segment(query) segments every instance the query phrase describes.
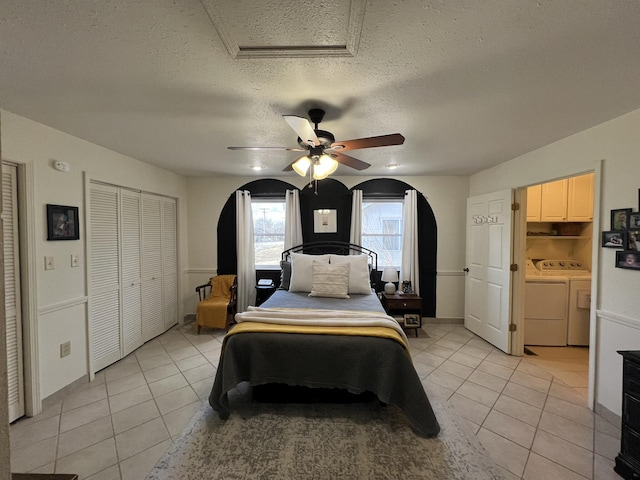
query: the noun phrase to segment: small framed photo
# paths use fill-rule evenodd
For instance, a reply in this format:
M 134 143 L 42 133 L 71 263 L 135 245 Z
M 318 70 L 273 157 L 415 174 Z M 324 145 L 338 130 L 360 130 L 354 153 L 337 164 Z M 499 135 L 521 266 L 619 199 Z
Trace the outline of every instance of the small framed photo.
M 631 229 L 627 230 L 626 234 L 625 245 L 625 249 L 629 251 L 636 251 L 640 250 L 640 228 L 638 229 Z
M 640 212 L 632 212 L 629 217 L 629 228 L 632 229 L 640 229 Z
M 602 232 L 602 246 L 608 248 L 624 248 L 624 242 L 625 232 Z
M 640 252 L 626 251 L 616 251 L 616 267 L 621 268 L 637 270 L 640 270 Z
M 631 213 L 631 208 L 627 208 L 623 209 L 619 209 L 611 210 L 611 230 L 617 231 L 626 230 L 629 226 L 629 220 Z
M 56 240 L 79 240 L 79 230 L 78 207 L 57 205 L 47 204 L 47 229 L 48 233 L 47 240 L 51 241 Z
M 411 313 L 412 314 L 404 314 L 404 326 L 407 327 L 419 327 L 420 325 L 420 315 Z
M 337 210 L 333 209 L 319 209 L 313 211 L 314 215 L 314 233 L 337 233 Z
M 625 245 L 625 231 L 603 231 L 601 245 L 602 247 L 623 249 Z

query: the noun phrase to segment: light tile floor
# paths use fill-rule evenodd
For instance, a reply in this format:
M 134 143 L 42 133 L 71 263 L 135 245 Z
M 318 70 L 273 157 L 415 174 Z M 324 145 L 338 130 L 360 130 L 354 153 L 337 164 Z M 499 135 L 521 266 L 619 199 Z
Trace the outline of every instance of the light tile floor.
M 490 455 L 501 467 L 506 479 L 544 480 L 557 479 L 620 479 L 612 469 L 619 447 L 620 430 L 586 408 L 587 370 L 587 348 L 531 348 L 538 356 L 513 357 L 506 355 L 459 325 L 426 324 L 418 338 L 409 336 L 415 366 L 432 401 L 449 402 L 459 415 L 459 422 L 480 440 Z M 127 357 L 97 374 L 95 380 L 80 387 L 60 401 L 46 406 L 41 415 L 20 420 L 11 426 L 11 458 L 13 472 L 55 473 L 75 472 L 84 480 L 142 480 L 181 431 L 209 393 L 220 353 L 223 332 L 205 329 L 197 336 L 191 324 L 177 326 L 143 346 Z

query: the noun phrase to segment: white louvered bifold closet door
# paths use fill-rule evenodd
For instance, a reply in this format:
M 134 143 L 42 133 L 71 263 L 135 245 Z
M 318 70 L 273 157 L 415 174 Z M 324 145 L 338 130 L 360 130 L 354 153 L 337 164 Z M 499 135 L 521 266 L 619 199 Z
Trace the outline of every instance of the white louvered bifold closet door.
M 122 310 L 123 356 L 127 355 L 143 344 L 142 321 L 141 249 L 141 196 L 139 192 L 120 189 L 120 224 L 122 233 L 121 238 L 122 288 Z
M 24 415 L 24 399 L 22 341 L 21 305 L 20 294 L 19 241 L 18 215 L 17 210 L 17 166 L 2 163 L 2 210 L 4 250 L 5 313 L 6 317 L 6 335 L 8 387 L 9 423 Z
M 162 203 L 162 259 L 163 281 L 164 326 L 165 331 L 177 323 L 177 223 L 176 200 L 169 198 L 163 198 Z
M 90 190 L 90 259 L 89 266 L 90 294 L 89 317 L 90 321 L 92 366 L 95 372 L 122 358 L 120 303 L 120 264 L 119 241 L 119 188 L 91 183 Z
M 143 214 L 142 223 L 142 251 L 143 255 L 142 272 L 143 328 L 143 339 L 147 341 L 164 332 L 162 288 L 162 197 L 142 193 Z

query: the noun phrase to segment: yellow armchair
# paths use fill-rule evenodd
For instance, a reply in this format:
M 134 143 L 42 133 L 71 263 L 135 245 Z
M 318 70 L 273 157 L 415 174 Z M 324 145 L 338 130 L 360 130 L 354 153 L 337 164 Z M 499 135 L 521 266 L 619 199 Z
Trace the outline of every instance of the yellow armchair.
M 199 296 L 199 301 L 197 307 L 195 327 L 198 335 L 202 326 L 210 328 L 221 328 L 227 330 L 229 326 L 233 321 L 236 312 L 237 298 L 237 279 L 236 275 L 219 275 L 215 277 L 211 277 L 209 283 L 196 287 L 196 291 Z

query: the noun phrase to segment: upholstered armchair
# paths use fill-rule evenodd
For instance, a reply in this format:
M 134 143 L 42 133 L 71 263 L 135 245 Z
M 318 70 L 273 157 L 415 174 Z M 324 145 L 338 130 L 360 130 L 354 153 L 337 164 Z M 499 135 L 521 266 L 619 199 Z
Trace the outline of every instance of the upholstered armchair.
M 227 330 L 235 315 L 237 302 L 237 279 L 236 275 L 220 275 L 210 278 L 209 283 L 196 287 L 196 291 L 199 296 L 199 301 L 197 307 L 195 327 L 198 334 L 202 326 L 210 328 L 219 328 Z

